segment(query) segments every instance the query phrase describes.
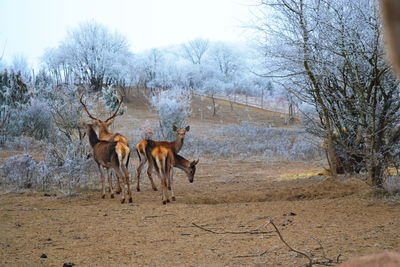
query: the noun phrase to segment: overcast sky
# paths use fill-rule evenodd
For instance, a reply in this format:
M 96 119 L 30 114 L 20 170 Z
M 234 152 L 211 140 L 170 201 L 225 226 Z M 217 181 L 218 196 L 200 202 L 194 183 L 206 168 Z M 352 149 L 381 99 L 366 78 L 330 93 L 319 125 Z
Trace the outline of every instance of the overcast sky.
M 73 29 L 80 23 L 93 20 L 107 26 L 112 30 L 117 30 L 128 38 L 133 52 L 138 52 L 146 49 L 181 43 L 199 37 L 206 38 L 210 40 L 237 41 L 245 41 L 246 34 L 241 26 L 245 25 L 251 18 L 249 7 L 245 4 L 252 1 L 238 0 L 0 0 L 0 53 L 4 52 L 4 59 L 9 63 L 15 55 L 24 55 L 32 64 L 36 64 L 46 48 L 55 47 L 66 37 L 67 31 Z

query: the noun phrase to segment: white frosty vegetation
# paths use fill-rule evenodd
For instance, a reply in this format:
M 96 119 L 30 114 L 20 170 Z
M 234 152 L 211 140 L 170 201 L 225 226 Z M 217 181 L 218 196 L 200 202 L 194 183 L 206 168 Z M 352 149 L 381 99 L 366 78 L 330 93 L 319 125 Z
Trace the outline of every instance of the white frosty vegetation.
M 160 135 L 164 140 L 168 140 L 172 141 L 175 137 L 175 133 L 172 129 L 175 124 L 178 128 L 182 128 L 186 127 L 186 121 L 191 113 L 191 92 L 187 90 L 180 88 L 176 87 L 168 90 L 160 90 L 153 95 L 151 99 L 151 103 L 154 109 L 157 110 L 159 117 L 159 127 Z
M 313 138 L 303 130 L 295 130 L 279 129 L 262 126 L 258 126 L 243 122 L 242 124 L 226 126 L 215 130 L 211 129 L 207 131 L 207 137 L 199 135 L 194 132 L 187 136 L 185 146 L 183 153 L 198 156 L 224 157 L 249 158 L 255 158 L 271 160 L 318 160 L 324 155 L 317 142 L 312 142 Z

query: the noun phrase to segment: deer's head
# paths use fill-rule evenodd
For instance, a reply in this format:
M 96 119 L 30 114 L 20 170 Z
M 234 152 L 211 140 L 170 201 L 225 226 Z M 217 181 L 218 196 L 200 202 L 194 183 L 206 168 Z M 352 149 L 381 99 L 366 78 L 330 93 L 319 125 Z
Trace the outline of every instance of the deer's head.
M 84 108 L 88 116 L 93 120 L 93 124 L 99 128 L 100 130 L 100 132 L 108 132 L 108 128 L 113 122 L 115 117 L 116 117 L 122 103 L 123 99 L 123 96 L 119 102 L 118 106 L 117 108 L 113 115 L 112 115 L 108 118 L 106 120 L 102 120 L 91 115 L 88 109 L 82 99 L 83 99 L 83 93 L 81 97 L 80 96 L 80 101 Z
M 196 165 L 198 164 L 199 160 L 199 159 L 197 160 L 193 160 L 195 161 L 190 162 L 187 173 L 188 179 L 190 183 L 193 183 L 194 177 L 196 170 Z
M 173 131 L 174 131 L 178 134 L 177 138 L 178 137 L 182 139 L 185 137 L 186 131 L 187 133 L 190 129 L 190 126 L 188 126 L 184 129 L 178 129 L 174 124 L 173 126 Z

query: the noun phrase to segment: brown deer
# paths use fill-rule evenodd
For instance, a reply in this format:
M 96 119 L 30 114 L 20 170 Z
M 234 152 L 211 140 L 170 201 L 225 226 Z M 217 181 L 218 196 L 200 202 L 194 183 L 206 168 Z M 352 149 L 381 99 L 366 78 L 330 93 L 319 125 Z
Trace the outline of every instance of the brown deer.
M 174 124 L 173 129 L 177 134 L 175 141 L 171 142 L 164 141 L 144 140 L 136 145 L 136 149 L 140 162 L 137 168 L 136 175 L 137 185 L 136 189 L 139 193 L 140 189 L 140 177 L 142 169 L 145 163 L 148 162 L 147 174 L 152 186 L 153 191 L 157 191 L 157 187 L 154 183 L 152 176 L 152 171 L 153 167 L 152 162 L 148 161 L 146 154 L 146 148 L 149 142 L 149 141 L 154 142 L 156 146 L 160 145 L 172 150 L 173 153 L 178 154 L 181 149 L 184 143 L 185 134 L 190 130 L 190 126 L 188 126 L 184 129 L 178 129 Z
M 200 160 L 195 160 L 191 162 L 187 160 L 183 157 L 173 152 L 173 150 L 161 145 L 157 145 L 157 142 L 148 139 L 148 141 L 145 152 L 149 161 L 149 164 L 152 164 L 155 168 L 158 175 L 161 181 L 162 191 L 162 199 L 163 205 L 170 201 L 168 195 L 168 186 L 171 189 L 172 201 L 175 201 L 176 199 L 173 188 L 173 179 L 171 175 L 172 168 L 176 167 L 183 170 L 186 174 L 190 183 L 193 183 L 194 177 L 196 170 L 196 166 Z
M 109 141 L 113 141 L 122 143 L 129 148 L 128 140 L 122 135 L 118 133 L 112 133 L 110 132 L 108 127 L 112 124 L 118 112 L 123 101 L 123 96 L 121 99 L 116 110 L 113 115 L 112 115 L 104 121 L 97 118 L 90 114 L 90 113 L 82 99 L 83 97 L 83 93 L 80 98 L 80 101 L 86 112 L 88 116 L 92 119 L 94 124 L 99 128 L 99 138 L 100 140 Z M 117 179 L 117 193 L 121 193 L 121 187 L 118 178 Z M 126 168 L 128 168 L 130 156 L 129 152 L 128 157 L 126 163 Z M 111 177 L 111 173 L 108 173 L 108 178 L 110 181 Z M 112 183 L 110 183 L 110 186 L 112 186 Z M 110 191 L 112 191 L 112 188 L 110 188 Z
M 102 185 L 102 198 L 105 198 L 105 179 L 102 167 L 106 169 L 114 169 L 117 176 L 123 182 L 122 191 L 122 198 L 121 203 L 125 203 L 125 185 L 126 183 L 129 197 L 129 202 L 132 202 L 132 194 L 130 188 L 128 171 L 126 165 L 130 151 L 129 147 L 121 142 L 100 140 L 97 135 L 93 128 L 93 124 L 88 124 L 84 122 L 80 123 L 86 128 L 86 132 L 89 138 L 89 142 L 93 150 L 94 158 L 98 166 L 100 172 L 100 176 Z M 111 184 L 111 179 L 109 178 L 110 187 L 111 193 L 111 198 L 114 198 L 114 193 Z

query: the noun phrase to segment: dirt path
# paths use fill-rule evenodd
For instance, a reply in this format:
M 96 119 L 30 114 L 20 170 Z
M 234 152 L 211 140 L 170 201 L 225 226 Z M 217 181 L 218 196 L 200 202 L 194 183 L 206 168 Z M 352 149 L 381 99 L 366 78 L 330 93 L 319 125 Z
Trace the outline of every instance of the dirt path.
M 290 169 L 286 163 L 210 161 L 202 162 L 193 184 L 189 184 L 181 172 L 176 171 L 176 187 L 177 201 L 165 206 L 161 204 L 160 192 L 152 192 L 145 176 L 141 193 L 134 193 L 134 203 L 121 205 L 117 199 L 100 199 L 99 191 L 85 191 L 73 197 L 57 196 L 46 196 L 42 193 L 0 195 L 0 266 L 61 266 L 68 261 L 80 266 L 302 266 L 308 261 L 288 250 L 274 233 L 256 234 L 216 234 L 199 229 L 193 223 L 214 231 L 240 232 L 254 230 L 264 225 L 269 217 L 273 218 L 287 241 L 294 247 L 303 251 L 312 251 L 316 256 L 325 253 L 327 257 L 334 258 L 341 254 L 343 259 L 386 249 L 400 250 L 400 206 L 375 199 L 365 184 L 357 179 L 334 181 L 319 178 L 288 180 L 288 168 L 292 174 L 318 171 L 318 166 L 299 162 L 290 163 Z M 273 231 L 271 226 L 260 230 Z M 39 258 L 45 253 L 48 258 Z

